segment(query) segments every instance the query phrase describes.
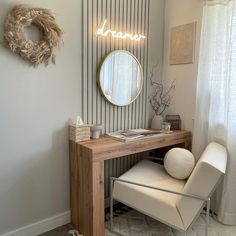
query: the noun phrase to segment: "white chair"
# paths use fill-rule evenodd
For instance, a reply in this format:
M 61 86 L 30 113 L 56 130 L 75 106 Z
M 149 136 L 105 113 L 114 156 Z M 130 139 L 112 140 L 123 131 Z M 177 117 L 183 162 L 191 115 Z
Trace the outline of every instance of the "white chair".
M 192 224 L 198 217 L 205 205 L 207 207 L 206 216 L 206 222 L 205 235 L 207 235 L 208 231 L 210 204 L 210 198 L 214 191 L 217 185 L 225 174 L 227 159 L 227 153 L 225 148 L 221 145 L 213 142 L 208 145 L 195 167 L 188 180 L 179 180 L 172 177 L 166 172 L 163 166 L 148 160 L 144 160 L 138 163 L 124 174 L 118 178 L 111 177 L 111 196 L 110 200 L 111 218 L 111 231 L 113 226 L 113 199 L 123 203 L 128 206 L 174 228 L 187 233 L 187 231 Z

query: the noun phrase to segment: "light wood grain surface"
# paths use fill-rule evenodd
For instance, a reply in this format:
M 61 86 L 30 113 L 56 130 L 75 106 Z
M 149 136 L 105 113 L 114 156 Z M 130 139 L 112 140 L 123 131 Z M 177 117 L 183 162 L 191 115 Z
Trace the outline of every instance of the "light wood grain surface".
M 191 149 L 191 132 L 187 131 L 174 131 L 173 133 L 159 136 L 161 137 L 151 137 L 147 139 L 143 139 L 126 143 L 115 140 L 108 137 L 102 137 L 98 139 L 77 143 L 70 140 L 70 190 L 71 212 L 71 218 L 73 226 L 84 236 L 104 236 L 104 161 L 110 159 L 147 151 L 163 147 L 176 145 Z
M 129 142 L 123 142 L 115 140 L 107 136 L 101 137 L 100 139 L 81 142 L 79 145 L 88 149 L 92 151 L 93 157 L 93 161 L 98 161 L 111 159 L 132 154 L 143 152 L 150 150 L 168 146 L 183 143 L 187 142 L 187 140 L 191 139 L 191 133 L 188 131 L 174 131 L 173 133 L 167 134 L 162 134 L 157 137 L 151 137 L 151 136 L 147 138 Z M 188 144 L 186 148 L 190 148 L 191 143 Z

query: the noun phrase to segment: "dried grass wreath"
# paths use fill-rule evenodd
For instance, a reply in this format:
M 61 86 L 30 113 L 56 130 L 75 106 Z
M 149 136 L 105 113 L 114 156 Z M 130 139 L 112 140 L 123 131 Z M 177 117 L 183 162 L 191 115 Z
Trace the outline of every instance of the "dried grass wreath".
M 51 61 L 55 64 L 56 51 L 59 47 L 62 42 L 62 31 L 56 23 L 55 18 L 51 12 L 51 11 L 47 9 L 35 8 L 24 5 L 16 5 L 8 14 L 5 23 L 5 29 L 4 36 L 6 43 L 7 47 L 11 49 L 12 51 L 31 63 L 35 66 L 37 66 L 42 63 L 46 65 Z M 24 31 L 25 27 L 31 26 L 29 25 L 34 25 L 40 30 L 41 36 L 40 40 L 33 41 L 30 39 L 28 39 Z

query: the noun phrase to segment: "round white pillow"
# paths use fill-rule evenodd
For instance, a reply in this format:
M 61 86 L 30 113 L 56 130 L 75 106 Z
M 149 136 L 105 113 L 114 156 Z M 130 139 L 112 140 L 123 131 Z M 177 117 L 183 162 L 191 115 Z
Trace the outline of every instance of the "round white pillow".
M 195 163 L 195 159 L 192 153 L 189 151 L 183 148 L 173 148 L 166 153 L 164 160 L 164 167 L 168 174 L 177 179 L 185 179 L 189 177 L 194 167 Z

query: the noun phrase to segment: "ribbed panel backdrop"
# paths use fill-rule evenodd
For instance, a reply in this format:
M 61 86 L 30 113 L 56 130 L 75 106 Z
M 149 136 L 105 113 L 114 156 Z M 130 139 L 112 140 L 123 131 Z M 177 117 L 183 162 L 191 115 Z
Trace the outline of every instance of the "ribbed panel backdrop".
M 83 35 L 82 44 L 82 71 L 82 116 L 85 122 L 92 124 L 102 124 L 103 128 L 102 133 L 110 132 L 120 130 L 131 128 L 144 128 L 148 126 L 148 88 L 147 84 L 148 66 L 148 46 L 149 24 L 150 0 L 83 0 L 82 7 Z M 104 99 L 99 90 L 97 84 L 97 70 L 102 59 L 111 51 L 120 49 L 126 50 L 134 54 L 137 58 L 142 66 L 144 75 L 144 82 L 142 92 L 135 102 L 125 107 L 118 107 L 109 103 Z M 120 158 L 105 163 L 105 197 L 109 197 L 109 176 L 118 176 L 128 169 L 141 158 L 138 154 L 130 157 Z M 111 37 L 102 37 L 96 35 L 96 31 L 102 24 L 105 19 L 107 19 L 107 27 L 114 30 L 136 34 L 142 34 L 148 37 L 144 40 L 138 41 L 115 39 Z

